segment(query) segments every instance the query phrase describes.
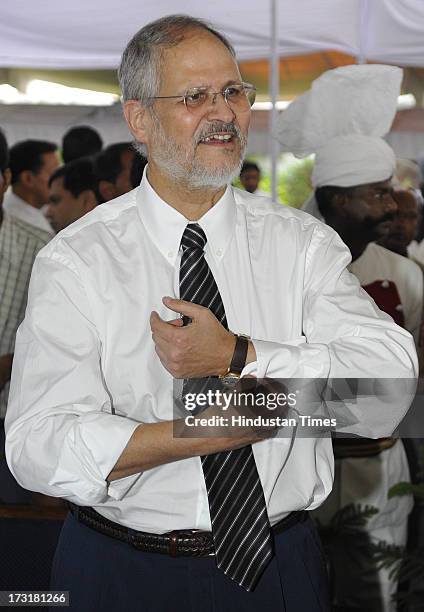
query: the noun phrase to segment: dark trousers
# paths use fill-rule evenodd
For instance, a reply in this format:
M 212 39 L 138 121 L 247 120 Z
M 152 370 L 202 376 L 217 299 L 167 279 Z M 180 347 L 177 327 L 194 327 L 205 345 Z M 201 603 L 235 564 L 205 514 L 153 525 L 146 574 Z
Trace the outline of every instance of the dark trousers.
M 124 543 L 103 535 L 79 523 L 71 514 L 65 522 L 59 541 L 53 567 L 51 589 L 70 591 L 70 610 L 77 612 L 308 612 L 325 612 L 329 611 L 327 576 L 320 542 L 313 523 L 309 518 L 275 537 L 276 555 L 269 564 L 253 593 L 246 592 L 216 568 L 214 557 L 199 558 L 185 557 L 172 558 L 166 555 L 141 552 Z

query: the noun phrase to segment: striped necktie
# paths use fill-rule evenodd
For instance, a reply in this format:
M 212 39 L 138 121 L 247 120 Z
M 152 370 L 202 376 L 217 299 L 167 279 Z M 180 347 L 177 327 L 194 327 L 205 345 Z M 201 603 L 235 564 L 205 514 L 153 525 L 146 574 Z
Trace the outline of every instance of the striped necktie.
M 202 466 L 207 490 L 217 566 L 228 576 L 248 591 L 252 591 L 273 555 L 273 541 L 262 487 L 260 481 L 251 445 L 239 449 L 208 455 L 201 458 Z M 204 232 L 198 224 L 187 224 L 181 241 L 182 253 L 180 268 L 180 298 L 209 308 L 224 327 L 228 329 L 223 302 L 214 278 L 204 256 L 204 249 L 207 240 Z M 183 396 L 195 387 L 197 392 L 202 388 L 207 388 L 210 379 L 188 379 L 184 381 Z

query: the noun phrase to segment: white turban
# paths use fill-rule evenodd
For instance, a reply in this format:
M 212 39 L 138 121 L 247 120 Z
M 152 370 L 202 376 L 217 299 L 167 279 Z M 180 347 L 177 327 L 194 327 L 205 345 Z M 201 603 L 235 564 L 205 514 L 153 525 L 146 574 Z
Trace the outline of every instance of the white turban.
M 403 72 L 400 68 L 384 65 L 352 65 L 328 71 L 313 82 L 311 89 L 293 102 L 282 114 L 279 120 L 278 138 L 284 151 L 289 151 L 300 157 L 316 153 L 315 164 L 312 180 L 314 188 L 329 185 L 347 187 L 386 180 L 392 176 L 396 161 L 392 150 L 382 138 L 390 129 L 396 110 Z

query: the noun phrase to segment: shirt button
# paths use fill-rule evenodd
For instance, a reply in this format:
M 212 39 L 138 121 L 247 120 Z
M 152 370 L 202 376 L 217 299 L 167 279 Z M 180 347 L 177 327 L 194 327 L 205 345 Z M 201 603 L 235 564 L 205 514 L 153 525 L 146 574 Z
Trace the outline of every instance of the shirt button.
M 216 254 L 219 258 L 220 257 L 222 256 L 222 249 L 217 249 Z
M 168 258 L 172 258 L 173 257 L 173 253 L 174 252 L 170 251 L 168 253 Z

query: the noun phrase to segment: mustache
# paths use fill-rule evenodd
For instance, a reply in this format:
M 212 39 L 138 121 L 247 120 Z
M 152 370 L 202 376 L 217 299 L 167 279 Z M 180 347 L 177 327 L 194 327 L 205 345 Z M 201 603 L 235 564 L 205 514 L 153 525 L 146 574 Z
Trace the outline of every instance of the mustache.
M 201 128 L 198 134 L 195 135 L 196 144 L 198 144 L 205 138 L 218 133 L 229 133 L 238 138 L 243 145 L 246 140 L 239 127 L 239 126 L 231 122 L 227 123 L 223 122 L 213 122 Z

